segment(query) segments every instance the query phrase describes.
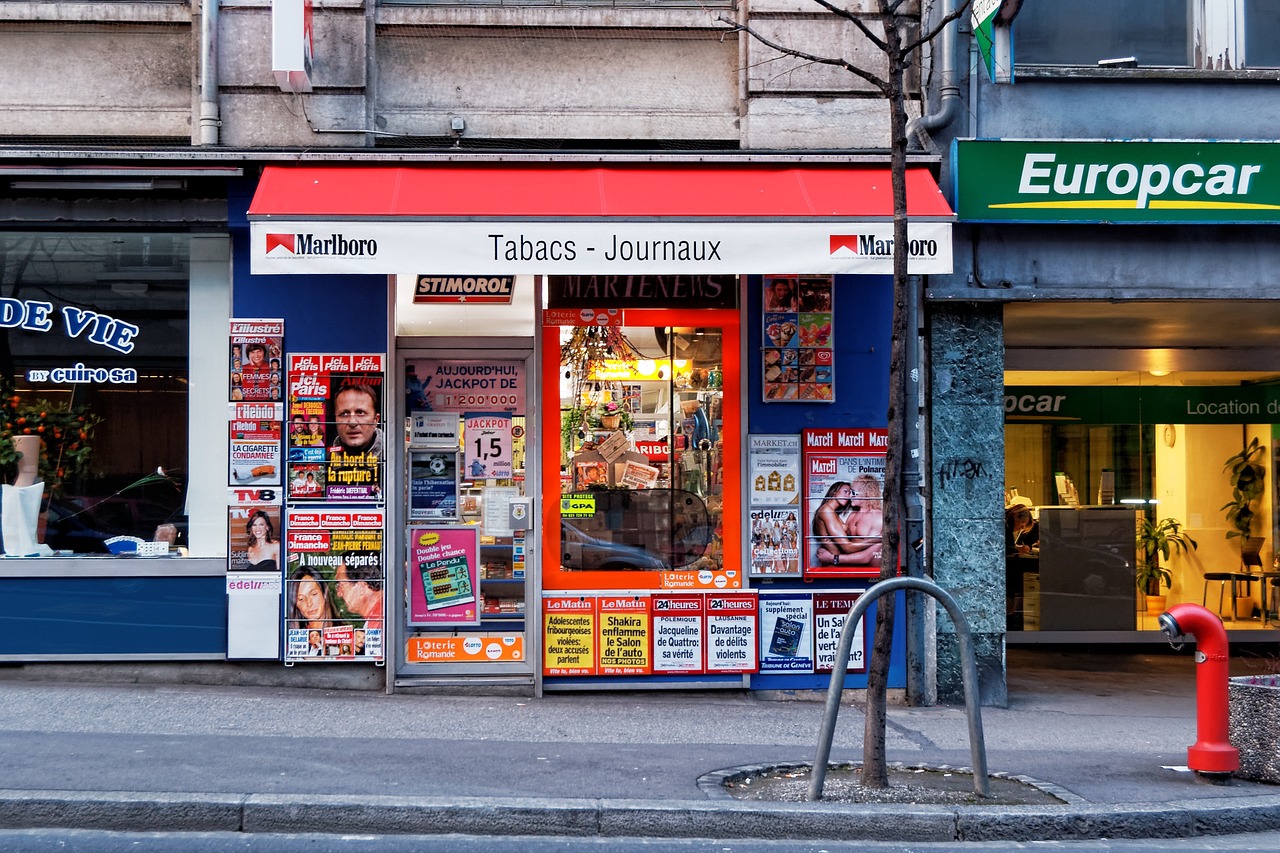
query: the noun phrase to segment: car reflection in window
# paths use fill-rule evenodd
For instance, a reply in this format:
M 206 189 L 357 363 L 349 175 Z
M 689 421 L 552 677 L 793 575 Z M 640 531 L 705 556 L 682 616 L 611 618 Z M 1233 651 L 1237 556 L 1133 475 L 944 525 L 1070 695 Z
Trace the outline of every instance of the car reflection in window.
M 611 489 L 586 492 L 595 510 L 594 514 L 561 521 L 562 565 L 569 570 L 669 570 L 688 566 L 704 556 L 714 535 L 715 523 L 700 496 L 682 490 L 648 489 L 637 490 Z

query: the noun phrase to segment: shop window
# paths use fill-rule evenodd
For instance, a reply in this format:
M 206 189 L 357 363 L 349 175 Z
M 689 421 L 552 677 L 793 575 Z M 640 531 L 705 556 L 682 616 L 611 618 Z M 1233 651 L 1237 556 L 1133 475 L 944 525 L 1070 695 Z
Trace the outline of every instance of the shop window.
M 1273 36 L 1280 23 L 1280 5 L 1272 0 L 1080 0 L 1070 3 L 1026 3 L 1018 14 L 1013 27 L 1017 63 L 1031 65 L 1093 66 L 1102 61 L 1131 59 L 1136 67 L 1189 67 L 1218 70 L 1280 67 L 1280 47 Z
M 551 574 L 597 572 L 616 576 L 615 583 L 625 583 L 625 572 L 719 571 L 724 567 L 725 519 L 726 439 L 735 447 L 732 423 L 726 425 L 725 371 L 726 343 L 724 329 L 710 325 L 697 327 L 634 325 L 559 327 L 560 438 L 559 443 L 560 496 L 559 549 Z M 640 312 L 627 312 L 629 322 Z
M 127 536 L 150 542 L 160 537 L 178 548 L 187 544 L 186 483 L 189 450 L 188 420 L 190 259 L 189 240 L 184 234 L 0 233 L 0 387 L 4 391 L 0 460 L 5 483 L 13 483 L 20 472 L 16 443 L 39 449 L 37 480 L 43 483 L 35 534 L 53 551 L 78 554 L 108 553 L 114 537 Z M 6 504 L 5 535 L 20 539 L 15 512 Z

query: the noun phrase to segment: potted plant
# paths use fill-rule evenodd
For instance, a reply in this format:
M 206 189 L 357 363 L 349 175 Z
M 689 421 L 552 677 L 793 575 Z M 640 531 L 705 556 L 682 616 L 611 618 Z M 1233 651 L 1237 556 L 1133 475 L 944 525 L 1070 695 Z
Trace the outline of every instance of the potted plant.
M 1266 469 L 1260 460 L 1264 455 L 1267 448 L 1255 438 L 1238 453 L 1227 459 L 1223 469 L 1228 473 L 1232 489 L 1232 499 L 1221 507 L 1231 528 L 1226 534 L 1227 539 L 1240 538 L 1239 544 L 1242 548 L 1253 535 L 1253 525 L 1256 514 L 1256 504 L 1263 494 Z
M 1161 592 L 1161 584 L 1167 589 L 1172 585 L 1172 574 L 1161 565 L 1161 560 L 1168 560 L 1174 551 L 1185 553 L 1198 547 L 1198 543 L 1184 531 L 1182 523 L 1174 518 L 1169 517 L 1156 521 L 1143 517 L 1137 536 L 1138 553 L 1141 557 L 1136 571 L 1137 585 L 1146 597 L 1148 615 L 1158 615 L 1165 610 L 1166 598 Z
M 633 419 L 627 409 L 615 401 L 610 401 L 595 407 L 592 423 L 597 428 L 605 430 L 615 430 L 619 429 L 628 430 L 633 426 Z

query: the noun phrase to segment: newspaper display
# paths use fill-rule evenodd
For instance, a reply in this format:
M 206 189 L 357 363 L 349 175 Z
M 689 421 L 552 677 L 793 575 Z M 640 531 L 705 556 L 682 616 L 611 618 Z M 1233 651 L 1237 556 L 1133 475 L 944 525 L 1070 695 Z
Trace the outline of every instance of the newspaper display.
M 763 397 L 766 402 L 834 402 L 833 312 L 834 275 L 776 275 L 762 277 L 763 321 L 761 348 L 763 376 Z
M 287 498 L 292 503 L 326 502 L 381 503 L 384 499 L 386 442 L 384 410 L 385 382 L 385 354 L 291 354 L 288 359 L 288 403 L 289 431 L 287 451 L 288 471 Z
M 759 626 L 760 657 L 759 670 L 760 674 L 787 673 L 792 674 L 814 672 L 812 628 L 813 618 L 812 596 L 808 593 L 780 593 L 760 592 L 759 597 Z
M 804 471 L 805 577 L 874 577 L 879 575 L 883 511 L 883 491 L 887 430 L 868 429 L 813 429 L 802 432 Z
M 287 562 L 286 601 L 286 662 L 321 660 L 382 660 L 384 656 L 385 561 L 384 557 L 385 513 L 382 508 L 358 509 L 330 506 L 288 509 L 286 543 Z
M 283 403 L 229 403 L 230 412 L 228 485 L 232 487 L 259 486 L 280 486 L 282 482 L 281 450 Z
M 230 324 L 230 398 L 231 402 L 278 401 L 283 400 L 283 319 L 231 319 Z

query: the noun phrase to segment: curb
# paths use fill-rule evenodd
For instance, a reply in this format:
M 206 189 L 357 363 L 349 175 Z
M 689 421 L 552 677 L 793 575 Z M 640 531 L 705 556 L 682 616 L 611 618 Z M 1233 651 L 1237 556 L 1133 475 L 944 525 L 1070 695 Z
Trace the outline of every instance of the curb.
M 793 840 L 854 840 L 924 842 L 1140 839 L 1225 835 L 1280 830 L 1280 795 L 1264 795 L 1225 800 L 1105 805 L 1021 806 L 909 806 L 882 804 L 850 805 L 819 803 L 507 798 L 429 798 L 372 796 L 101 792 L 0 790 L 0 827 L 12 829 L 52 828 L 147 832 L 348 833 L 437 835 L 450 833 L 503 836 L 642 837 Z

